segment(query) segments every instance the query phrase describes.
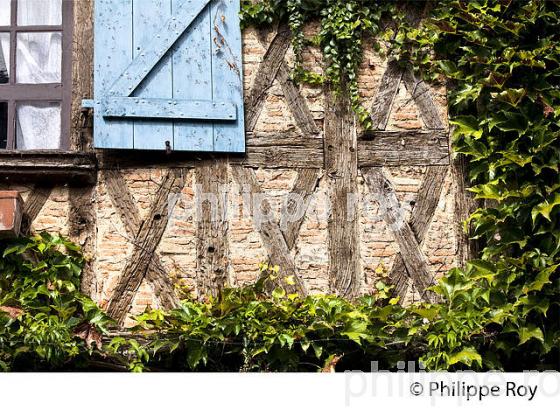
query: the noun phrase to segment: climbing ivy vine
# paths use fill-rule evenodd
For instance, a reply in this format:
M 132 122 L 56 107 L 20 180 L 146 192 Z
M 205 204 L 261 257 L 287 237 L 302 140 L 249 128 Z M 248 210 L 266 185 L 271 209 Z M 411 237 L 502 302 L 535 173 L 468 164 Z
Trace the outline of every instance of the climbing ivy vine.
M 245 26 L 255 25 L 260 26 L 286 22 L 293 33 L 292 44 L 295 56 L 294 80 L 314 85 L 328 83 L 337 94 L 343 93 L 350 101 L 353 109 L 363 126 L 367 128 L 371 127 L 371 121 L 368 113 L 361 103 L 358 86 L 358 72 L 362 57 L 365 43 L 370 43 L 376 51 L 384 53 L 387 47 L 383 47 L 382 40 L 388 47 L 388 52 L 399 59 L 406 32 L 410 28 L 409 15 L 420 15 L 424 7 L 423 2 L 406 2 L 347 0 L 291 0 L 285 1 L 271 0 L 259 1 L 243 0 L 242 5 L 242 18 Z M 321 76 L 303 68 L 302 54 L 307 46 L 316 46 L 321 49 L 324 57 L 324 72 Z M 305 37 L 305 24 L 320 20 L 320 31 L 309 37 Z
M 342 98 L 349 98 L 359 119 L 368 126 L 368 115 L 359 101 L 357 77 L 364 45 L 369 41 L 389 56 L 409 65 L 431 81 L 446 81 L 455 153 L 469 159 L 472 191 L 483 204 L 464 224 L 471 236 L 484 244 L 479 259 L 472 260 L 465 269 L 452 269 L 433 290 L 442 297 L 439 303 L 402 307 L 382 279 L 373 294 L 352 302 L 331 296 L 291 296 L 279 289 L 268 295 L 264 281 L 275 274 L 275 268 L 263 265 L 263 281 L 241 289 L 225 289 L 219 296 L 205 301 L 186 300 L 170 313 L 152 309 L 139 316 L 131 337 L 112 337 L 108 343 L 100 343 L 110 322 L 91 301 L 76 291 L 82 259 L 76 246 L 63 239 L 44 236 L 4 245 L 0 266 L 0 368 L 62 368 L 78 358 L 102 357 L 106 364 L 135 371 L 150 369 L 281 370 L 367 369 L 372 359 L 391 369 L 400 360 L 420 360 L 431 370 L 472 368 L 513 370 L 560 369 L 560 7 L 557 2 L 532 0 L 403 2 L 362 0 L 243 1 L 242 14 L 245 25 L 288 24 L 292 30 L 296 61 L 294 73 L 295 80 L 332 86 Z M 303 70 L 302 52 L 311 45 L 322 47 L 326 69 L 320 77 Z M 310 21 L 320 21 L 320 32 L 307 39 L 303 27 Z M 419 26 L 413 19 L 420 14 L 424 18 Z
M 438 289 L 445 299 L 426 334 L 429 348 L 423 360 L 431 368 L 447 368 L 458 361 L 480 360 L 485 368 L 528 368 L 532 366 L 560 366 L 559 348 L 560 342 L 560 281 L 558 273 L 560 262 L 560 175 L 560 7 L 557 2 L 537 0 L 409 1 L 357 1 L 321 0 L 281 1 L 243 1 L 242 17 L 247 25 L 271 24 L 288 20 L 294 34 L 293 43 L 296 56 L 294 80 L 309 82 L 302 67 L 302 50 L 309 45 L 319 46 L 323 51 L 325 69 L 322 81 L 349 95 L 355 112 L 366 127 L 371 125 L 367 112 L 359 100 L 357 77 L 364 44 L 370 42 L 380 49 L 375 39 L 385 40 L 386 54 L 419 72 L 426 80 L 447 82 L 450 122 L 454 126 L 453 147 L 456 155 L 464 155 L 469 161 L 472 191 L 483 204 L 465 223 L 471 236 L 484 244 L 480 260 L 473 260 L 465 271 L 453 270 L 441 282 Z M 321 31 L 310 39 L 304 37 L 303 25 L 312 21 L 320 21 Z M 424 17 L 418 27 L 418 16 Z

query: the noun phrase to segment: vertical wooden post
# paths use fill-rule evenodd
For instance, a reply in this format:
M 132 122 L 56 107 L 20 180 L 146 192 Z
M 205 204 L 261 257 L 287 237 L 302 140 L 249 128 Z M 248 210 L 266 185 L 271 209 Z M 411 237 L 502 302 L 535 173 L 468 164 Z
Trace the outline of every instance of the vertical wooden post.
M 456 185 L 454 215 L 455 213 L 455 226 L 457 241 L 457 261 L 459 266 L 464 268 L 469 260 L 476 258 L 479 252 L 480 244 L 474 240 L 470 240 L 468 234 L 464 233 L 463 222 L 481 205 L 474 199 L 474 195 L 467 190 L 469 186 L 468 177 L 468 162 L 464 155 L 459 155 L 453 161 L 452 166 L 452 170 Z
M 96 231 L 96 217 L 94 204 L 94 192 L 95 190 L 93 186 L 88 186 L 84 187 L 73 187 L 69 188 L 69 200 L 70 204 L 69 221 L 69 235 L 72 240 L 80 245 L 85 255 L 94 255 L 95 251 Z M 82 273 L 81 285 L 81 289 L 84 294 L 91 296 L 95 293 L 96 289 L 95 276 L 92 265 L 92 260 L 88 258 Z
M 228 229 L 228 223 L 226 219 L 227 201 L 225 188 L 228 182 L 228 164 L 226 159 L 218 159 L 216 160 L 205 160 L 198 163 L 195 170 L 197 189 L 197 196 L 195 200 L 197 205 L 197 286 L 199 295 L 211 295 L 216 296 L 226 284 L 228 279 L 227 271 L 228 245 L 227 235 Z
M 357 197 L 357 142 L 356 121 L 347 97 L 343 96 L 336 97 L 333 92 L 327 89 L 326 100 L 324 137 L 325 162 L 326 174 L 330 179 L 330 192 L 331 212 L 328 222 L 330 264 L 329 265 L 329 275 L 332 291 L 343 297 L 352 297 L 358 295 L 363 277 L 360 273 L 359 259 L 357 205 L 355 201 Z

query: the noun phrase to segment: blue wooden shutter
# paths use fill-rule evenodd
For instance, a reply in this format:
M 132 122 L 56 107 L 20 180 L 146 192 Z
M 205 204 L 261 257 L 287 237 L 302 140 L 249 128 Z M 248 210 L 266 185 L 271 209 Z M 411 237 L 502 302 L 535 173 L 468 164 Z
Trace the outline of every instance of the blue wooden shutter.
M 94 100 L 88 103 L 94 108 L 94 143 L 96 148 L 157 150 L 165 150 L 167 146 L 176 151 L 245 152 L 241 42 L 239 19 L 239 0 L 95 0 L 95 35 Z

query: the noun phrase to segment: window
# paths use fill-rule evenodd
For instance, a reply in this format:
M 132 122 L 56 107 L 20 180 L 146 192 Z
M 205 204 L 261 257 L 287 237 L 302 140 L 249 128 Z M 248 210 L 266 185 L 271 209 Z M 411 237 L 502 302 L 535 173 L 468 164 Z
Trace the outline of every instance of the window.
M 72 0 L 0 0 L 0 149 L 35 150 L 57 150 L 69 148 L 69 135 L 71 104 L 71 58 Z

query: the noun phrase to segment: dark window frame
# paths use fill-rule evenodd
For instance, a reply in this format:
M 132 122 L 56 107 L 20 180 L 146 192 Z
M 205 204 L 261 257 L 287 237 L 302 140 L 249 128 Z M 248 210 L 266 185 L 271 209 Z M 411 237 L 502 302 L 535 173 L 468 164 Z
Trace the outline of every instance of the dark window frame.
M 58 102 L 61 106 L 61 143 L 59 148 L 50 151 L 56 152 L 70 149 L 72 94 L 72 56 L 73 46 L 72 42 L 73 32 L 73 0 L 62 0 L 62 25 L 51 26 L 43 25 L 17 26 L 17 0 L 11 0 L 11 21 L 9 26 L 0 26 L 0 33 L 10 33 L 10 58 L 9 62 L 10 72 L 9 84 L 0 84 L 0 101 L 8 103 L 8 118 L 7 145 L 5 151 L 16 150 L 16 105 L 20 103 L 43 102 Z M 62 39 L 61 83 L 41 84 L 16 84 L 17 68 L 17 33 L 32 32 L 36 33 L 47 32 L 61 32 Z

